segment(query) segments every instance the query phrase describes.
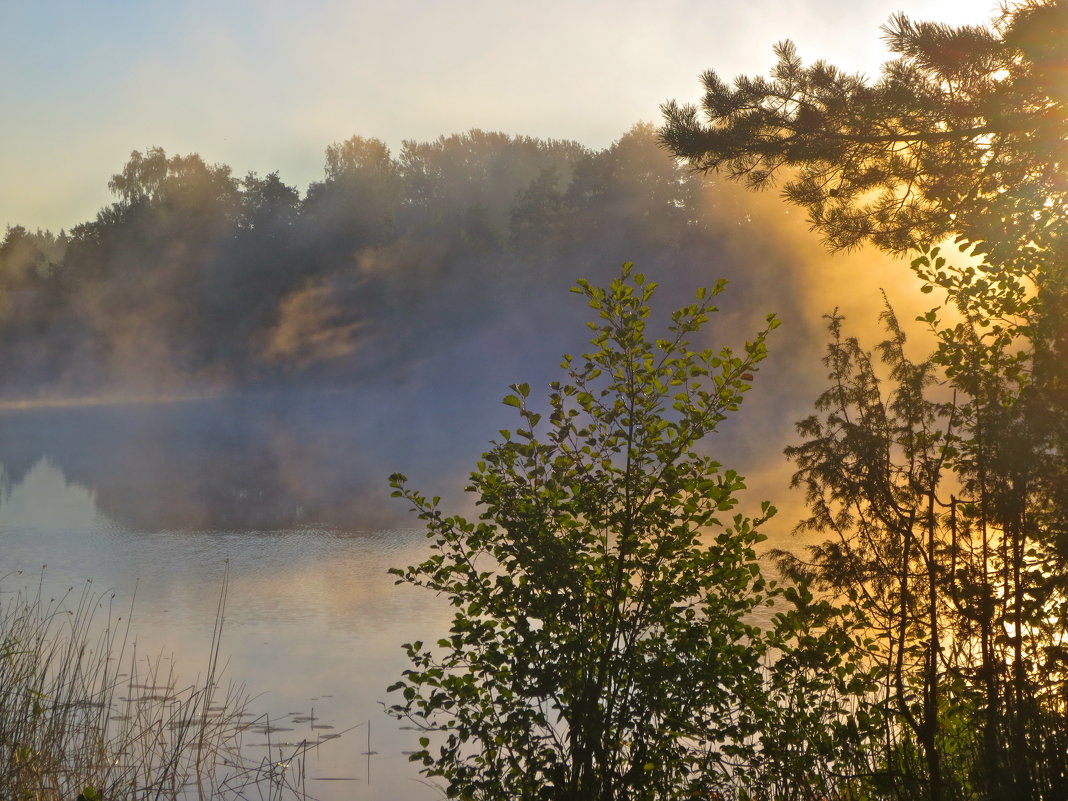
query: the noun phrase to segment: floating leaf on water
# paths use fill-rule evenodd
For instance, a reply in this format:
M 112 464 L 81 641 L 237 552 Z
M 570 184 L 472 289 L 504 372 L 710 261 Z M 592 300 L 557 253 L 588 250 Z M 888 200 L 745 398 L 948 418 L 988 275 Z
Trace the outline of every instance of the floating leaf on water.
M 278 741 L 274 742 L 269 742 L 247 744 L 247 747 L 252 748 L 266 748 L 270 749 L 287 748 L 298 748 L 303 746 L 304 742 L 295 742 Z

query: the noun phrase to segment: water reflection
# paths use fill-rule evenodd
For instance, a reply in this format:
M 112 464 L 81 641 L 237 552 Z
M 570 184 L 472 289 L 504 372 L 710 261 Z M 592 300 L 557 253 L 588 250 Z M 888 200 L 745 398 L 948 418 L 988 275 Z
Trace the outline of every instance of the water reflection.
M 384 392 L 380 395 L 335 393 L 248 396 L 175 403 L 0 412 L 0 574 L 23 571 L 0 582 L 0 593 L 16 582 L 44 581 L 48 593 L 59 593 L 88 579 L 117 593 L 117 609 L 133 604 L 138 658 L 174 653 L 178 676 L 192 680 L 204 667 L 223 575 L 230 572 L 224 649 L 229 659 L 227 674 L 260 695 L 253 710 L 302 722 L 284 737 L 315 736 L 306 717 L 337 732 L 372 721 L 370 750 L 364 727 L 331 742 L 308 760 L 309 794 L 324 801 L 378 798 L 418 801 L 439 795 L 421 783 L 405 755 L 417 738 L 381 713 L 386 688 L 407 666 L 400 644 L 416 639 L 432 641 L 445 631 L 450 610 L 443 599 L 394 582 L 387 569 L 425 559 L 427 542 L 403 503 L 389 497 L 387 473 L 403 469 L 420 489 L 443 496 L 446 508 L 463 507 L 461 488 L 469 468 L 495 430 L 515 422 L 491 391 L 469 392 L 463 400 Z M 783 480 L 777 468 L 756 484 Z
M 430 409 L 410 414 L 405 404 L 343 393 L 310 393 L 298 395 L 264 395 L 160 404 L 8 411 L 0 413 L 0 483 L 6 495 L 45 459 L 70 482 L 90 492 L 97 510 L 123 527 L 140 531 L 279 530 L 312 525 L 371 531 L 402 522 L 408 510 L 388 496 L 387 475 L 398 468 L 432 482 L 463 473 L 494 429 L 460 425 L 441 410 Z M 495 410 L 485 409 L 483 419 L 492 426 Z
M 308 794 L 326 801 L 369 798 L 423 799 L 436 795 L 419 782 L 405 755 L 414 738 L 381 713 L 386 687 L 407 666 L 400 644 L 433 635 L 443 627 L 447 610 L 438 598 L 395 584 L 386 570 L 424 558 L 425 537 L 389 495 L 385 475 L 392 469 L 383 445 L 394 446 L 397 459 L 413 457 L 424 426 L 390 429 L 387 414 L 355 425 L 336 395 L 297 398 L 232 399 L 165 405 L 8 412 L 0 418 L 0 593 L 40 581 L 49 597 L 91 579 L 95 588 L 116 592 L 115 609 L 132 608 L 137 659 L 173 654 L 178 677 L 188 682 L 204 671 L 220 588 L 229 570 L 229 595 L 222 647 L 229 660 L 227 675 L 259 697 L 252 708 L 295 730 L 273 738 L 316 736 L 327 725 L 333 733 L 360 726 L 307 758 Z M 465 448 L 455 440 L 421 451 L 418 470 L 448 476 Z M 373 758 L 367 757 L 366 722 L 371 721 Z M 253 749 L 266 738 L 249 735 Z

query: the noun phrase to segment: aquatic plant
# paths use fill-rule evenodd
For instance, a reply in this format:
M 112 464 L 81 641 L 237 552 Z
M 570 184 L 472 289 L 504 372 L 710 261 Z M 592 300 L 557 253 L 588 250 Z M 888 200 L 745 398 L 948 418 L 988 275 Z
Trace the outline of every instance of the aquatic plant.
M 243 798 L 254 788 L 259 798 L 302 797 L 303 756 L 319 742 L 302 742 L 284 756 L 254 760 L 242 754 L 242 735 L 249 729 L 263 730 L 264 722 L 247 711 L 251 700 L 242 685 L 223 679 L 220 653 L 227 587 L 224 579 L 212 632 L 207 668 L 193 683 L 180 684 L 171 659 L 141 656 L 131 636 L 131 614 L 118 614 L 115 592 L 97 592 L 90 581 L 57 597 L 46 596 L 44 576 L 33 586 L 4 591 L 20 574 L 0 578 L 0 798 L 39 801 L 128 801 Z

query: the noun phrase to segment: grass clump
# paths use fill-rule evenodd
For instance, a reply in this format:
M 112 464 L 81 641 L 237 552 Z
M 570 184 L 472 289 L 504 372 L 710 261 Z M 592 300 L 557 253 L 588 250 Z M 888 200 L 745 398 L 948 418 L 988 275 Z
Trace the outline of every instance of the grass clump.
M 88 581 L 79 593 L 73 587 L 59 598 L 47 598 L 42 579 L 37 585 L 0 594 L 0 797 L 17 801 L 192 799 L 243 797 L 243 791 L 264 781 L 271 797 L 281 797 L 282 782 L 270 765 L 259 765 L 241 759 L 240 736 L 249 725 L 249 699 L 242 686 L 220 682 L 219 655 L 226 587 L 221 590 L 206 672 L 190 685 L 179 685 L 172 667 L 163 670 L 164 658 L 139 658 L 130 637 L 130 617 L 116 614 L 114 593 L 97 593 Z

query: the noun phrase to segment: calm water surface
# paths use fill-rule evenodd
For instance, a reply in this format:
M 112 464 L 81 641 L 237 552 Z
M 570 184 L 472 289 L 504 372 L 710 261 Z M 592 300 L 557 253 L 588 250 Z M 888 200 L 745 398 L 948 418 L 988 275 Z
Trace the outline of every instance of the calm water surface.
M 160 404 L 0 411 L 0 562 L 0 592 L 43 581 L 49 595 L 80 588 L 89 579 L 97 592 L 114 591 L 119 609 L 132 605 L 137 654 L 173 656 L 180 683 L 190 683 L 204 670 L 219 594 L 228 570 L 229 587 L 223 643 L 228 677 L 242 683 L 255 698 L 251 711 L 278 719 L 315 714 L 315 725 L 283 722 L 291 741 L 358 727 L 322 747 L 306 761 L 308 796 L 329 801 L 379 799 L 420 801 L 441 796 L 422 783 L 404 753 L 415 748 L 417 735 L 384 714 L 385 689 L 408 666 L 400 644 L 416 639 L 433 640 L 446 628 L 449 611 L 444 599 L 395 583 L 387 568 L 415 563 L 427 555 L 426 539 L 404 502 L 390 498 L 386 476 L 400 468 L 427 494 L 440 494 L 447 509 L 470 507 L 461 489 L 470 466 L 495 431 L 514 422 L 498 404 L 459 409 L 415 398 L 425 413 L 381 397 L 324 393 Z
M 407 666 L 401 643 L 432 637 L 446 625 L 447 605 L 430 594 L 395 584 L 386 570 L 424 558 L 427 542 L 403 503 L 389 498 L 386 476 L 403 464 L 388 464 L 381 454 L 422 455 L 412 477 L 434 475 L 447 484 L 463 473 L 444 445 L 463 455 L 463 446 L 437 438 L 423 451 L 412 444 L 429 441 L 417 427 L 389 428 L 380 420 L 353 424 L 351 400 L 323 397 L 292 402 L 211 401 L 165 405 L 6 412 L 0 414 L 0 571 L 0 592 L 43 581 L 48 595 L 80 590 L 88 579 L 96 592 L 114 591 L 119 610 L 133 601 L 133 631 L 139 656 L 172 655 L 181 684 L 192 682 L 205 668 L 217 602 L 227 568 L 230 574 L 223 644 L 228 677 L 242 683 L 255 698 L 251 711 L 278 719 L 315 714 L 315 723 L 280 723 L 294 730 L 273 737 L 294 740 L 358 727 L 324 745 L 306 760 L 308 795 L 323 799 L 425 799 L 440 795 L 420 783 L 404 752 L 416 748 L 415 735 L 384 714 L 385 689 Z

